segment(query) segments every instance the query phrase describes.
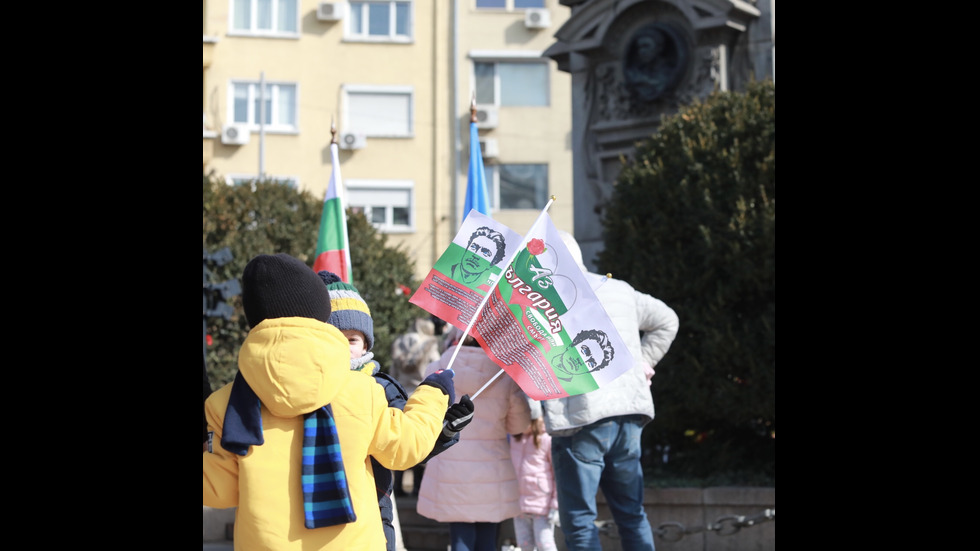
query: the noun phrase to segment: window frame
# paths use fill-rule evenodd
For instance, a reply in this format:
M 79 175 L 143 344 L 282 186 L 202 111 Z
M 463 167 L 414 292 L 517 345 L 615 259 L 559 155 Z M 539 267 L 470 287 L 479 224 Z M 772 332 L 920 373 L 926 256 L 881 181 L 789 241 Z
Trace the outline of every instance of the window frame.
M 487 184 L 491 210 L 492 212 L 505 211 L 540 210 L 544 208 L 544 204 L 525 208 L 511 207 L 502 207 L 500 199 L 500 167 L 505 166 L 528 165 L 543 166 L 545 169 L 545 197 L 550 193 L 550 167 L 548 162 L 495 162 L 491 164 L 485 164 L 484 169 Z
M 341 94 L 341 104 L 342 118 L 345 122 L 345 131 L 364 134 L 369 138 L 411 139 L 415 137 L 415 91 L 414 86 L 396 85 L 371 85 L 343 84 Z M 392 133 L 369 132 L 364 128 L 357 127 L 357 122 L 352 120 L 350 106 L 350 96 L 359 94 L 380 94 L 403 95 L 407 96 L 408 102 L 408 118 L 406 122 L 407 130 L 404 134 Z
M 260 176 L 256 174 L 240 173 L 229 173 L 224 176 L 225 183 L 230 186 L 243 185 L 250 181 L 256 180 L 260 180 Z M 286 185 L 296 190 L 300 190 L 300 179 L 296 176 L 286 176 L 265 174 L 265 180 L 276 180 L 278 183 Z
M 499 11 L 516 12 L 529 9 L 539 9 L 547 7 L 545 0 L 539 0 L 541 5 L 537 6 L 515 7 L 515 0 L 504 0 L 505 5 L 501 7 L 491 6 L 484 7 L 479 5 L 479 0 L 475 0 L 473 5 L 475 10 L 486 11 Z
M 270 115 L 271 122 L 264 125 L 264 132 L 290 134 L 299 134 L 299 120 L 300 86 L 298 82 L 278 81 L 271 81 L 265 80 L 265 87 L 272 93 L 269 101 L 272 111 Z M 255 109 L 255 104 L 259 101 L 258 90 L 261 81 L 249 79 L 231 79 L 228 85 L 227 120 L 235 124 L 246 124 L 251 131 L 259 131 L 261 126 L 258 120 L 259 113 Z M 279 90 L 284 87 L 292 87 L 295 92 L 295 103 L 292 107 L 292 115 L 294 122 L 290 124 L 285 124 L 278 122 L 279 115 L 277 105 Z M 247 110 L 247 121 L 239 121 L 235 119 L 235 93 L 237 85 L 248 85 Z
M 415 211 L 416 201 L 415 184 L 414 180 L 388 179 L 344 179 L 346 208 L 355 208 L 350 201 L 352 191 L 360 190 L 380 192 L 397 190 L 398 191 L 408 190 L 408 203 L 407 207 L 409 220 L 407 225 L 398 225 L 393 223 L 393 208 L 404 206 L 391 203 L 385 204 L 385 222 L 381 224 L 373 222 L 370 210 L 374 206 L 368 206 L 364 213 L 371 224 L 379 231 L 387 234 L 412 233 L 416 232 L 416 216 Z
M 242 29 L 236 28 L 235 18 L 236 0 L 228 0 L 229 4 L 228 27 L 227 35 L 231 36 L 299 39 L 302 19 L 302 0 L 272 0 L 272 16 L 273 22 L 278 23 L 278 7 L 281 2 L 294 2 L 296 14 L 295 31 L 279 30 L 277 24 L 274 24 L 272 30 L 256 29 L 257 19 L 256 15 L 258 0 L 243 0 L 249 3 L 250 15 L 250 29 Z
M 344 40 L 354 42 L 368 42 L 401 43 L 407 44 L 414 43 L 415 17 L 415 0 L 358 0 L 354 2 L 347 2 L 348 12 L 344 22 Z M 370 4 L 389 4 L 389 31 L 387 35 L 369 35 L 370 23 Z M 408 8 L 407 35 L 397 35 L 397 4 L 406 4 Z M 354 18 L 353 13 L 356 9 L 355 4 L 363 4 L 363 12 L 360 19 L 367 28 L 362 31 L 353 29 Z
M 543 52 L 539 51 L 487 50 L 471 50 L 468 55 L 470 59 L 470 67 L 471 89 L 477 90 L 477 82 L 476 65 L 479 63 L 494 64 L 493 102 L 491 103 L 477 99 L 477 106 L 491 106 L 499 108 L 547 108 L 551 108 L 552 76 L 548 59 L 542 57 Z M 547 88 L 544 92 L 545 103 L 541 105 L 501 105 L 501 84 L 500 75 L 497 67 L 500 63 L 538 65 L 544 67 L 547 80 Z

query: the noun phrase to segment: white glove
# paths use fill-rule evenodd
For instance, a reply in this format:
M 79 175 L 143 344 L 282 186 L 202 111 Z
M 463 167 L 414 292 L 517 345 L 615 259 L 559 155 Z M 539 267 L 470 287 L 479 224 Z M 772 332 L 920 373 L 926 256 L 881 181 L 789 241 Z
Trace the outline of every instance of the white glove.
M 560 523 L 559 512 L 557 509 L 551 509 L 548 515 L 548 520 L 551 525 L 560 527 Z

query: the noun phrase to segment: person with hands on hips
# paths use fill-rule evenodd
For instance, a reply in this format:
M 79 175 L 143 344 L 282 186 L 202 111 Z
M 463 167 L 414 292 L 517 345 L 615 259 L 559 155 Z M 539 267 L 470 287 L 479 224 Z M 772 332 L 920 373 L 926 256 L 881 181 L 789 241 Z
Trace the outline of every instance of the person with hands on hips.
M 678 315 L 663 301 L 637 290 L 625 281 L 590 273 L 585 268 L 580 247 L 572 235 L 559 230 L 563 241 L 628 348 L 634 364 L 631 369 L 594 391 L 578 395 L 531 403 L 532 410 L 538 408 L 542 411 L 547 431 L 552 438 L 552 458 L 556 481 L 562 531 L 568 551 L 601 551 L 598 529 L 595 524 L 597 491 L 601 489 L 616 525 L 622 548 L 628 551 L 654 551 L 653 532 L 644 508 L 644 481 L 641 460 L 641 438 L 643 427 L 654 419 L 654 405 L 649 384 L 655 367 L 668 351 L 678 331 Z

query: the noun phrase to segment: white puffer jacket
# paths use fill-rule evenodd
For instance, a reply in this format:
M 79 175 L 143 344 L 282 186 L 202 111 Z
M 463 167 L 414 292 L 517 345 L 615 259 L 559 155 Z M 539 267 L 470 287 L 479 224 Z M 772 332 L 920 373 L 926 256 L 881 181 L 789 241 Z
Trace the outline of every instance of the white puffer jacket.
M 636 290 L 625 281 L 585 272 L 586 278 L 633 357 L 633 368 L 597 390 L 584 394 L 539 402 L 530 400 L 535 419 L 539 414 L 539 408 L 543 410 L 547 431 L 553 436 L 568 436 L 582 427 L 603 419 L 615 416 L 639 414 L 645 417 L 644 425 L 654 418 L 654 404 L 644 365 L 653 368 L 666 354 L 678 331 L 679 321 L 675 312 L 661 300 Z M 579 246 L 567 232 L 560 232 L 569 251 L 584 271 Z M 641 342 L 640 331 L 645 333 Z
M 508 434 L 520 434 L 529 428 L 531 419 L 527 396 L 507 373 L 503 373 L 474 399 L 474 417 L 470 424 L 462 429 L 458 443 L 427 462 L 418 496 L 417 511 L 420 515 L 441 522 L 500 522 L 520 515 L 518 484 L 510 453 Z M 479 346 L 461 346 L 453 364 L 455 393 L 458 401 L 464 393 L 472 396 L 501 370 Z M 456 346 L 446 349 L 439 360 L 428 365 L 425 375 L 447 368 Z
M 676 313 L 661 300 L 637 291 L 626 282 L 610 278 L 603 282 L 604 276 L 586 272 L 586 277 L 633 357 L 633 368 L 595 391 L 559 399 L 531 403 L 533 407 L 538 403 L 543 410 L 547 431 L 554 436 L 564 436 L 574 433 L 576 429 L 606 418 L 623 415 L 639 414 L 646 417 L 644 424 L 654 418 L 654 406 L 650 388 L 644 372 L 644 364 L 654 368 L 667 352 L 678 330 L 679 322 Z M 640 331 L 645 332 L 641 343 Z

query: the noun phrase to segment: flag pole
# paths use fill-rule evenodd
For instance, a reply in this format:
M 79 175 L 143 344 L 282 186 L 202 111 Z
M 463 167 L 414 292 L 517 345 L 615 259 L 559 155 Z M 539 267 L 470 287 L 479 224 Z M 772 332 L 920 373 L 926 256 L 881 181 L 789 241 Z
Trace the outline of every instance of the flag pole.
M 350 281 L 346 282 L 353 285 L 353 273 L 350 255 L 350 244 L 346 216 L 346 208 L 345 185 L 339 180 L 336 184 L 336 192 L 340 201 L 342 220 L 344 251 L 346 266 L 348 273 L 339 275 L 346 275 Z M 333 165 L 339 167 L 339 148 L 336 128 L 332 115 L 331 120 L 331 161 Z
M 474 394 L 471 398 L 471 400 L 476 398 L 480 393 L 504 373 L 504 369 L 500 369 L 497 373 Z
M 459 340 L 460 345 L 457 346 L 450 359 L 447 369 L 452 370 L 455 359 L 458 353 L 463 341 L 469 333 L 475 323 L 478 316 L 493 293 L 504 273 L 500 273 L 494 280 L 486 294 L 474 313 L 471 319 Z M 523 237 L 521 242 L 504 264 L 505 269 L 513 262 L 516 257 L 525 247 L 530 234 L 530 229 Z M 556 198 L 553 194 L 531 227 L 534 228 L 542 219 Z M 501 369 L 496 376 L 489 381 L 475 394 L 470 399 L 477 398 L 475 397 L 505 370 Z
M 346 283 L 353 283 L 350 247 L 347 225 L 345 192 L 340 170 L 338 138 L 336 126 L 332 117 L 330 130 L 332 135 L 330 144 L 331 166 L 330 179 L 324 197 L 313 267 L 314 271 L 327 270 L 335 273 Z

